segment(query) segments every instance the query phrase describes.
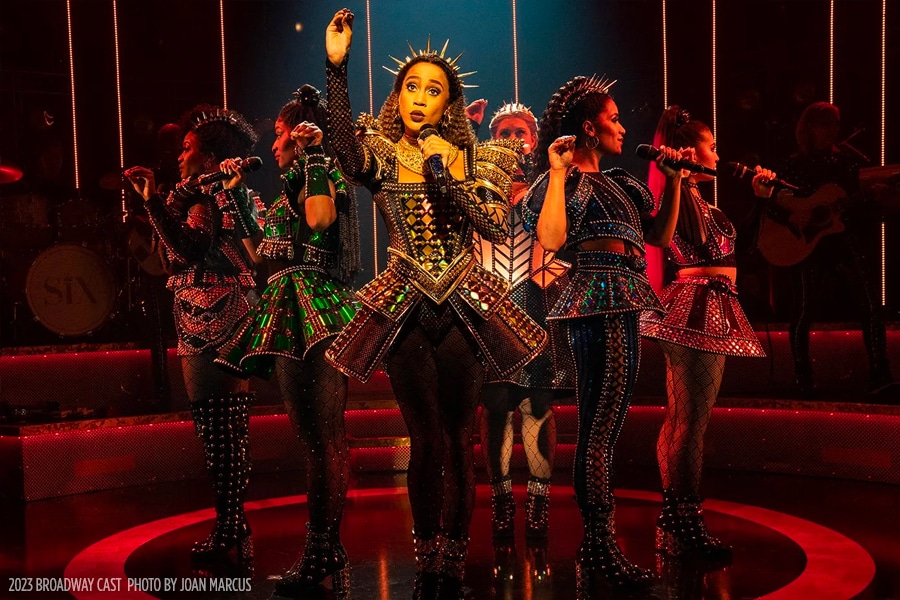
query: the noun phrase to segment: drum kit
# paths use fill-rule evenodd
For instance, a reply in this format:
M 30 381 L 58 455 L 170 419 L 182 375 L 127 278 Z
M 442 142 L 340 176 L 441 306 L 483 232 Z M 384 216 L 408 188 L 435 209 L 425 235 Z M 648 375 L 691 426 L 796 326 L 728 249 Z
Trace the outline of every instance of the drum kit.
M 24 174 L 14 165 L 0 163 L 0 227 L 0 257 L 2 261 L 2 297 L 4 326 L 0 330 L 0 346 L 38 345 L 52 342 L 53 337 L 77 339 L 98 334 L 101 330 L 124 329 L 108 327 L 138 302 L 139 275 L 164 276 L 161 263 L 149 246 L 149 225 L 131 219 L 128 224 L 122 224 L 120 211 L 105 217 L 97 203 L 77 196 L 57 204 L 39 194 L 30 192 L 5 195 L 2 187 L 18 182 Z M 120 175 L 114 183 L 101 180 L 101 187 L 122 186 Z M 34 328 L 28 323 L 38 323 L 42 328 Z

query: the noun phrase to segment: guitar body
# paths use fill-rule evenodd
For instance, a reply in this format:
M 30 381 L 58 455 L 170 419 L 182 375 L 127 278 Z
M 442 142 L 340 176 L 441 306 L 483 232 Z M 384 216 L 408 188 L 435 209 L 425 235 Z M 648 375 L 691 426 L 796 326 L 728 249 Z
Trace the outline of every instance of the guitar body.
M 797 264 L 809 256 L 820 239 L 828 235 L 842 232 L 846 229 L 841 213 L 847 201 L 847 193 L 837 184 L 829 183 L 822 186 L 811 196 L 804 198 L 796 198 L 792 193 L 784 191 L 779 194 L 765 211 L 761 221 L 757 245 L 764 258 L 774 266 L 789 266 Z

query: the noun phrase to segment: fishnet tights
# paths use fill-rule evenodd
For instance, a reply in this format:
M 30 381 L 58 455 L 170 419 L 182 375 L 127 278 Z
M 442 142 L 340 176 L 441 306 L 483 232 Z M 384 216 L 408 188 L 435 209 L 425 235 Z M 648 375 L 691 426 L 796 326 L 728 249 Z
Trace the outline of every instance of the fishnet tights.
M 660 346 L 666 359 L 666 381 L 668 406 L 657 444 L 657 455 L 663 488 L 679 495 L 699 495 L 703 460 L 704 437 L 721 384 L 725 363 L 725 355 L 709 353 L 661 341 Z
M 423 305 L 399 335 L 385 361 L 392 388 L 410 435 L 411 453 L 407 479 L 409 497 L 416 535 L 423 539 L 430 539 L 439 532 L 458 540 L 467 539 L 474 506 L 474 465 L 471 441 L 472 430 L 484 374 L 484 367 L 479 361 L 474 348 L 453 317 L 448 306 Z
M 287 357 L 276 357 L 277 379 L 287 412 L 307 457 L 307 485 L 309 520 L 312 529 L 320 532 L 330 528 L 339 529 L 349 481 L 349 451 L 346 438 L 344 417 L 347 395 L 347 377 L 325 362 L 324 354 L 331 340 L 329 339 L 318 344 L 308 351 L 303 362 Z
M 513 443 L 513 419 L 515 407 L 519 409 L 522 418 L 521 429 L 522 443 L 531 476 L 543 479 L 550 479 L 553 469 L 556 445 L 556 423 L 551 404 L 552 390 L 528 389 L 501 383 L 485 384 L 482 394 L 481 438 L 489 480 L 494 481 L 509 474 Z
M 574 484 L 577 504 L 586 519 L 598 511 L 612 511 L 614 506 L 612 484 L 614 447 L 625 420 L 640 361 L 640 352 L 637 313 L 623 313 L 579 319 L 567 322 L 568 332 L 575 362 L 577 377 L 577 399 L 579 419 L 574 471 Z
M 229 375 L 213 362 L 216 356 L 213 352 L 197 355 L 188 355 L 182 356 L 182 365 L 183 377 L 190 402 L 195 402 L 213 398 L 223 397 L 230 394 L 241 392 L 246 392 L 249 388 L 248 382 Z

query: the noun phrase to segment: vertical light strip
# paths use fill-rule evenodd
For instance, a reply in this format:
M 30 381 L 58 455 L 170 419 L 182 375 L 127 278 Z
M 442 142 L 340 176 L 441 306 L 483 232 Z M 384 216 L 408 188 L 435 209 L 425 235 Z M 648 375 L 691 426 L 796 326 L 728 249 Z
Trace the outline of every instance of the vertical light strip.
M 519 103 L 518 71 L 518 56 L 517 33 L 517 11 L 516 0 L 512 0 L 512 23 L 513 45 L 513 63 L 514 85 L 514 102 Z
M 226 61 L 225 30 L 224 5 L 224 0 L 219 0 L 220 22 L 220 38 L 221 52 L 222 74 L 222 91 L 223 93 L 222 108 L 228 109 L 227 90 Z
M 662 16 L 662 45 L 663 85 L 663 111 L 668 107 L 668 68 L 667 45 L 667 28 L 666 5 L 666 0 L 661 0 Z
M 834 104 L 834 26 L 835 2 L 834 0 L 830 0 L 829 34 L 829 86 L 828 84 L 829 103 Z
M 66 0 L 67 24 L 70 78 L 70 87 L 72 114 L 73 152 L 74 182 L 75 189 L 80 191 L 80 180 L 78 154 L 76 106 L 73 42 L 72 27 L 71 0 Z
M 371 23 L 370 0 L 366 0 L 366 25 L 367 35 L 368 77 L 369 99 L 369 113 L 374 115 L 373 75 L 372 62 L 371 29 Z
M 368 55 L 369 106 L 370 114 L 374 114 L 373 81 L 372 58 L 371 33 L 371 17 L 370 0 L 366 0 L 367 47 Z M 378 232 L 377 224 L 378 220 L 378 212 L 375 204 L 373 201 L 372 208 L 373 255 L 373 272 L 376 277 L 379 273 Z
M 120 171 L 124 170 L 124 156 L 123 123 L 120 69 L 119 38 L 117 7 L 117 0 L 112 0 L 113 22 L 114 44 L 115 69 L 117 110 L 118 122 L 118 133 L 119 151 Z M 127 219 L 127 215 L 126 196 L 124 187 L 120 186 L 121 204 L 121 222 L 125 223 Z
M 887 22 L 887 0 L 882 0 L 881 49 L 881 126 L 880 165 L 884 167 L 886 160 L 886 63 L 887 59 L 886 48 Z M 881 273 L 881 306 L 887 306 L 886 257 L 886 224 L 883 218 L 880 225 Z
M 887 25 L 887 0 L 882 0 L 881 46 L 881 133 L 880 156 L 880 165 L 884 167 L 886 160 L 886 66 L 887 58 L 886 47 Z
M 717 133 L 717 54 L 716 50 L 717 46 L 716 13 L 716 0 L 711 0 L 712 16 L 712 20 L 711 24 L 712 32 L 712 46 L 711 50 L 712 56 L 712 130 L 713 138 L 716 139 Z M 718 192 L 717 180 L 713 178 L 713 202 L 714 206 L 718 206 Z

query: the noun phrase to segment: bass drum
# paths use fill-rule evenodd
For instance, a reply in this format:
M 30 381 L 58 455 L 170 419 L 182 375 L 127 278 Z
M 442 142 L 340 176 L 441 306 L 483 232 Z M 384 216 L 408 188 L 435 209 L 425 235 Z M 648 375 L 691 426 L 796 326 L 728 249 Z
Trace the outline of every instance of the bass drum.
M 28 305 L 35 317 L 44 327 L 62 336 L 77 336 L 94 332 L 110 318 L 116 299 L 116 289 L 112 271 L 104 259 L 94 252 L 82 246 L 73 244 L 61 244 L 50 248 L 38 255 L 28 271 L 25 288 Z

